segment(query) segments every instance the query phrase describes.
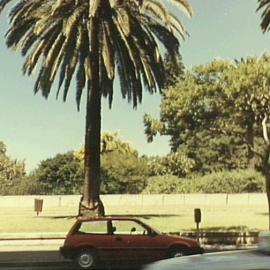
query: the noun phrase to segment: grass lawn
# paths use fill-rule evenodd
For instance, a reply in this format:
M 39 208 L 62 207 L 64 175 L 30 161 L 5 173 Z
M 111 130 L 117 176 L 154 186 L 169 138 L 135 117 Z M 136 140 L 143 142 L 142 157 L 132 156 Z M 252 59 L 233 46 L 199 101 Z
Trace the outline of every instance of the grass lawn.
M 25 232 L 67 232 L 73 223 L 77 212 L 77 204 L 72 208 L 61 207 L 45 209 L 38 217 L 32 208 L 0 208 L 0 233 Z M 267 230 L 268 224 L 267 205 L 263 206 L 247 206 L 243 205 L 233 206 L 228 206 L 209 205 L 201 207 L 202 215 L 202 222 L 200 226 L 204 230 L 241 230 L 245 229 L 250 230 Z M 194 206 L 190 206 L 186 205 L 182 206 L 178 206 L 149 207 L 127 206 L 119 208 L 106 206 L 106 215 L 120 215 L 137 217 L 157 229 L 164 232 L 172 232 L 187 231 L 195 229 L 194 218 Z

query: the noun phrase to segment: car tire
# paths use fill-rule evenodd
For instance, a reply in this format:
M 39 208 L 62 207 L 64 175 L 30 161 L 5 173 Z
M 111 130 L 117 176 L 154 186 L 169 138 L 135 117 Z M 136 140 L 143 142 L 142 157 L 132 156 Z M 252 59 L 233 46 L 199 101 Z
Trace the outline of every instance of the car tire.
M 169 256 L 167 257 L 171 258 L 180 257 L 188 255 L 188 250 L 186 248 L 182 247 L 176 247 L 174 248 L 169 251 Z
M 97 255 L 95 250 L 89 249 L 83 249 L 77 254 L 76 258 L 76 262 L 79 269 L 93 269 L 95 266 L 97 262 Z

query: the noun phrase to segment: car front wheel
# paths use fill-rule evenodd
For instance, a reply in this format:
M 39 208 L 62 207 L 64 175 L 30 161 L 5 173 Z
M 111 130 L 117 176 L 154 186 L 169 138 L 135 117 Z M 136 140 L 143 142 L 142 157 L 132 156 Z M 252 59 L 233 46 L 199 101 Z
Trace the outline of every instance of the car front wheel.
M 77 264 L 80 269 L 93 269 L 93 268 L 96 264 L 97 259 L 96 252 L 93 250 L 88 249 L 84 249 L 79 252 L 76 258 L 76 260 Z
M 169 255 L 170 258 L 179 257 L 185 256 L 188 255 L 188 252 L 186 248 L 182 248 L 181 247 L 177 248 L 172 248 L 174 249 L 170 250 Z

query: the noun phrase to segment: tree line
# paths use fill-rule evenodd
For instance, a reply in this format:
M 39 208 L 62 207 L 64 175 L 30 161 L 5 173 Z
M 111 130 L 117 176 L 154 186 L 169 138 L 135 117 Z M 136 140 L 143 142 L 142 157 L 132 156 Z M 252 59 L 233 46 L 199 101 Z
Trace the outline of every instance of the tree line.
M 117 68 L 120 80 L 122 96 L 135 106 L 142 101 L 143 87 L 151 93 L 162 90 L 168 83 L 165 73 L 166 53 L 170 64 L 179 69 L 179 39 L 187 37 L 187 32 L 173 9 L 168 8 L 161 0 L 128 0 L 56 1 L 45 0 L 33 1 L 0 0 L 0 13 L 11 4 L 9 27 L 6 37 L 7 46 L 15 49 L 26 57 L 23 67 L 24 74 L 31 75 L 37 66 L 39 71 L 34 88 L 34 93 L 41 92 L 46 99 L 49 95 L 56 77 L 59 73 L 59 84 L 57 96 L 63 85 L 63 99 L 66 100 L 73 76 L 76 73 L 76 102 L 79 110 L 84 89 L 86 93 L 86 124 L 84 150 L 83 190 L 79 208 L 80 215 L 104 215 L 104 208 L 99 196 L 101 185 L 101 101 L 101 96 L 108 97 L 110 107 L 113 99 L 113 84 Z M 222 71 L 223 63 L 219 72 L 207 75 L 203 74 L 192 81 L 185 81 L 195 87 L 192 99 L 183 104 L 184 111 L 180 110 L 173 115 L 161 109 L 161 121 L 152 121 L 151 117 L 145 116 L 146 132 L 151 140 L 156 131 L 172 136 L 172 152 L 159 163 L 173 162 L 180 156 L 181 162 L 188 163 L 188 170 L 177 170 L 173 173 L 187 174 L 191 168 L 192 172 L 205 174 L 211 172 L 214 162 L 217 171 L 223 168 L 237 169 L 246 163 L 255 168 L 255 155 L 254 146 L 261 143 L 255 141 L 257 129 L 252 119 L 258 116 L 254 110 L 258 101 L 259 110 L 269 98 L 261 93 L 259 98 L 250 96 L 240 89 L 233 84 L 229 86 L 233 100 L 239 91 L 243 94 L 234 106 L 239 110 L 231 112 L 235 120 L 229 121 L 226 106 L 235 107 L 223 102 L 223 93 L 218 94 L 215 89 L 224 85 L 217 85 L 221 76 L 221 82 L 230 83 Z M 268 115 L 259 114 L 263 119 L 261 127 L 263 135 L 263 152 L 260 165 L 266 180 L 270 207 L 270 171 L 268 164 L 270 152 L 270 142 L 267 130 Z M 270 0 L 258 0 L 258 10 L 262 10 L 261 28 L 265 33 L 269 28 Z M 191 108 L 191 113 L 184 108 L 201 96 L 195 95 L 205 82 L 209 83 L 210 89 L 203 89 L 210 94 L 201 100 L 202 108 L 199 100 L 195 103 L 197 107 Z M 189 17 L 194 13 L 188 1 L 171 0 L 170 2 L 175 8 L 184 11 Z M 185 116 L 179 127 L 182 135 L 174 134 L 178 127 L 169 124 L 178 124 L 171 120 L 175 115 L 177 119 Z M 232 127 L 234 134 L 239 132 L 239 136 L 229 135 L 226 128 L 227 124 Z M 212 95 L 217 95 L 217 99 L 224 110 L 219 110 L 219 105 L 211 99 Z M 203 147 L 210 139 L 213 146 L 209 151 Z M 246 150 L 248 156 L 232 162 L 229 156 L 242 158 Z M 242 86 L 248 91 L 248 81 L 242 78 Z M 242 111 L 246 112 L 245 118 L 238 117 Z M 224 62 L 224 69 L 230 73 L 231 67 L 227 68 Z M 182 85 L 188 91 L 192 89 L 187 85 Z M 180 147 L 183 152 L 179 156 L 177 152 Z M 230 98 L 230 94 L 225 93 L 225 98 Z M 154 122 L 157 126 L 157 131 L 153 126 Z M 225 130 L 224 136 L 220 135 Z M 202 162 L 207 159 L 207 163 Z
M 107 133 L 103 133 L 101 143 L 101 194 L 137 194 L 141 193 L 150 194 L 164 193 L 168 194 L 173 193 L 230 193 L 253 192 L 263 192 L 265 189 L 262 175 L 254 170 L 223 170 L 205 174 L 199 173 L 195 171 L 194 161 L 186 158 L 182 155 L 172 153 L 162 157 L 157 157 L 139 156 L 137 151 L 127 143 L 120 140 L 117 134 Z M 28 175 L 25 170 L 24 162 L 14 160 L 5 153 L 7 152 L 1 152 L 0 167 L 0 195 L 15 195 L 38 194 L 50 195 L 81 194 L 83 178 L 83 149 L 75 151 L 69 151 L 41 161 L 37 167 L 31 172 Z M 18 173 L 14 174 L 7 174 L 11 169 Z

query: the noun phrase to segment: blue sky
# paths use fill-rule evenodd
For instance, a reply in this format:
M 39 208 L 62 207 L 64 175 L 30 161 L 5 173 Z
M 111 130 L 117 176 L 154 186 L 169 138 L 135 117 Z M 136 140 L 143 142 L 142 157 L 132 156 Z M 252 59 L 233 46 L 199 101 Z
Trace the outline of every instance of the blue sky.
M 6 48 L 3 36 L 7 29 L 6 16 L 0 16 L 0 86 L 1 90 L 0 103 L 0 140 L 7 144 L 9 156 L 26 161 L 27 170 L 32 170 L 42 160 L 67 151 L 80 148 L 83 144 L 84 136 L 84 122 L 85 118 L 84 103 L 82 103 L 82 110 L 77 112 L 75 101 L 75 92 L 71 89 L 66 103 L 55 99 L 55 89 L 46 101 L 40 94 L 34 95 L 33 88 L 35 77 L 26 77 L 22 76 L 21 68 L 23 60 L 19 54 Z M 204 64 L 215 58 L 237 59 L 251 55 L 260 55 L 265 52 L 270 53 L 270 33 L 263 35 L 259 27 L 260 19 L 260 14 L 255 12 L 257 5 L 257 0 L 190 0 L 194 10 L 194 18 L 188 19 L 182 14 L 178 14 L 182 19 L 191 36 L 187 41 L 181 43 L 181 51 L 184 63 L 188 68 L 200 64 Z M 153 155 L 161 155 L 169 152 L 168 138 L 158 138 L 151 144 L 147 144 L 142 119 L 145 112 L 158 117 L 159 111 L 160 98 L 158 94 L 153 95 L 145 94 L 141 105 L 135 110 L 120 97 L 118 86 L 116 82 L 114 100 L 112 110 L 108 109 L 107 100 L 103 100 L 102 125 L 102 130 L 118 132 L 121 139 L 127 141 L 142 154 Z

